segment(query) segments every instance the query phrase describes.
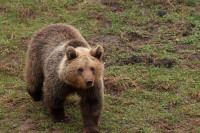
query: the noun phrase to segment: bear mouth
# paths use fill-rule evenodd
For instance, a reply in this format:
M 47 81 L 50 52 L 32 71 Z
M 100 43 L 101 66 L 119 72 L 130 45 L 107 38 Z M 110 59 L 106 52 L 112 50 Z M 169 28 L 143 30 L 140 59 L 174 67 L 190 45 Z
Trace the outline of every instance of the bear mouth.
M 91 88 L 95 85 L 92 83 L 91 84 L 87 84 L 81 89 L 85 89 L 86 90 Z
M 91 86 L 87 86 L 83 89 L 89 89 L 93 87 L 93 85 L 89 85 Z

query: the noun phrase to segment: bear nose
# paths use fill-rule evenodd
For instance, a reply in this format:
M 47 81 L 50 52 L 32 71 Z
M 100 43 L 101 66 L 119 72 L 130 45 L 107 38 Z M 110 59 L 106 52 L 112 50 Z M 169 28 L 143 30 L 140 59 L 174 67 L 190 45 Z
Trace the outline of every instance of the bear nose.
M 86 83 L 87 86 L 91 86 L 93 82 L 92 80 L 87 80 Z

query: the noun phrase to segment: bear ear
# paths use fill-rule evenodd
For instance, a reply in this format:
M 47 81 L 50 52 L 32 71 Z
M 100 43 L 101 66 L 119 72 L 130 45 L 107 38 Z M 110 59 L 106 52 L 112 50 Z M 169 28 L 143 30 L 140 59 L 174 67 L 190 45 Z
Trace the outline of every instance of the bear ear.
M 102 60 L 104 52 L 104 50 L 102 46 L 100 45 L 98 45 L 98 46 L 90 51 L 91 55 L 100 60 Z
M 78 55 L 75 49 L 71 46 L 70 46 L 66 48 L 66 55 L 69 61 L 70 60 L 75 59 Z

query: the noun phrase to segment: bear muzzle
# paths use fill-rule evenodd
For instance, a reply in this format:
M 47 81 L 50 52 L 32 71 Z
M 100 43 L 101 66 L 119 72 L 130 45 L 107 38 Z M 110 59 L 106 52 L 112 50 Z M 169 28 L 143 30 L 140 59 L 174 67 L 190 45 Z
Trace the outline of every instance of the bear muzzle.
M 86 86 L 88 87 L 92 87 L 93 85 L 93 80 L 86 80 Z

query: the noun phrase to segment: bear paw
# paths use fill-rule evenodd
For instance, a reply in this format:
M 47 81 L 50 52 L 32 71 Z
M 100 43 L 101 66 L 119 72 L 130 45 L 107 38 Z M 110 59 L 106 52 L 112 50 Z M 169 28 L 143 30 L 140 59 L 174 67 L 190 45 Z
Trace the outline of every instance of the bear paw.
M 99 133 L 97 129 L 89 128 L 88 129 L 84 129 L 83 132 L 84 133 Z
M 33 100 L 37 102 L 38 101 L 39 101 L 43 100 L 42 91 L 37 92 L 33 92 L 29 91 L 28 92 L 33 99 Z M 28 90 L 28 89 L 27 88 L 27 90 Z
M 55 119 L 55 118 L 51 120 L 55 123 L 60 122 L 62 122 L 67 123 L 69 120 L 69 118 L 65 116 L 63 119 Z

